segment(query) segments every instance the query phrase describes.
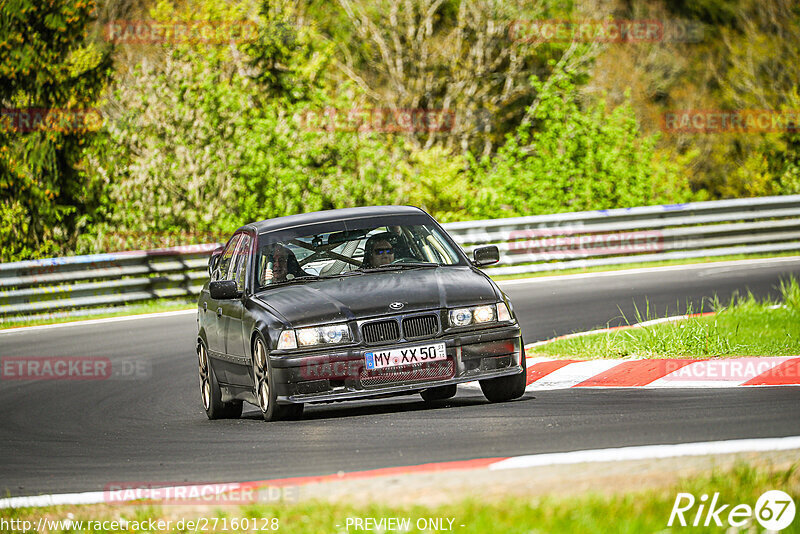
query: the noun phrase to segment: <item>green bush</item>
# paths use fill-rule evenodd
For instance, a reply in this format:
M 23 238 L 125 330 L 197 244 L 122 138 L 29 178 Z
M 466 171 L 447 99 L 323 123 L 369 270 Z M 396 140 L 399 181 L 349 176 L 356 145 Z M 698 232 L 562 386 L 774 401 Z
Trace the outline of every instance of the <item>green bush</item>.
M 303 124 L 303 114 L 334 106 L 342 109 L 351 106 L 342 91 L 339 96 L 325 83 L 325 71 L 333 50 L 314 33 L 313 26 L 298 24 L 289 2 L 265 4 L 258 18 L 259 39 L 252 43 L 240 43 L 237 47 L 185 46 L 164 47 L 164 61 L 143 63 L 115 86 L 110 108 L 122 110 L 88 151 L 89 171 L 107 181 L 109 211 L 106 220 L 82 237 L 81 252 L 92 252 L 108 245 L 107 234 L 138 235 L 224 235 L 246 222 L 301 212 L 394 201 L 401 144 L 378 134 L 330 131 Z M 156 15 L 165 18 L 187 16 L 162 3 Z M 136 247 L 130 239 L 118 246 Z
M 80 112 L 93 109 L 110 75 L 111 59 L 108 51 L 87 40 L 86 33 L 94 21 L 95 2 L 82 0 L 66 0 L 58 2 L 40 2 L 36 0 L 22 0 L 14 2 L 3 2 L 0 8 L 0 107 L 4 108 L 0 134 L 0 262 L 65 253 L 71 248 L 76 234 L 91 220 L 101 197 L 102 184 L 87 179 L 79 173 L 82 150 L 94 135 L 91 123 L 80 123 Z M 34 126 L 30 118 L 32 114 L 47 117 Z M 15 124 L 13 118 L 16 112 L 29 117 Z
M 682 202 L 693 198 L 679 164 L 668 160 L 655 150 L 656 136 L 641 135 L 630 101 L 609 111 L 604 99 L 583 102 L 572 75 L 563 72 L 556 74 L 546 83 L 533 76 L 531 81 L 538 93 L 537 99 L 529 108 L 527 118 L 494 157 L 475 162 L 474 184 L 478 192 L 470 211 L 480 217 L 504 217 Z

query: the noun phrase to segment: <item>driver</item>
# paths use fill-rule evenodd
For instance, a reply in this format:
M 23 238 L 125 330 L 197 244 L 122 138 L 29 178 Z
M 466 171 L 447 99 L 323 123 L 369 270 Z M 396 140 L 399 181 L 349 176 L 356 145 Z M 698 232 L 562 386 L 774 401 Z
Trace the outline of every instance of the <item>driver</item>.
M 369 268 L 382 266 L 391 263 L 395 260 L 394 247 L 385 235 L 377 235 L 369 238 L 365 245 L 365 255 L 364 266 Z

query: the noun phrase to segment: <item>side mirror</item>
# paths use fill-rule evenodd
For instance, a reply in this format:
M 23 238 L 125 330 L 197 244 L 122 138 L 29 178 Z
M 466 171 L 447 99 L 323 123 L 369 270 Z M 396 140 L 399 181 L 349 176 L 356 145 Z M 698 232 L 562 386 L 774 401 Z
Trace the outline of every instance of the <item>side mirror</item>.
M 213 276 L 213 271 L 215 270 L 218 263 L 220 257 L 223 251 L 223 247 L 219 247 L 213 251 L 209 259 L 208 268 L 209 276 Z
M 494 245 L 487 246 L 478 248 L 473 251 L 473 264 L 478 267 L 489 265 L 499 262 L 499 252 L 498 247 Z
M 241 296 L 241 293 L 238 288 L 235 280 L 221 280 L 219 281 L 214 281 L 210 282 L 209 287 L 210 294 L 212 299 L 219 300 L 235 299 Z

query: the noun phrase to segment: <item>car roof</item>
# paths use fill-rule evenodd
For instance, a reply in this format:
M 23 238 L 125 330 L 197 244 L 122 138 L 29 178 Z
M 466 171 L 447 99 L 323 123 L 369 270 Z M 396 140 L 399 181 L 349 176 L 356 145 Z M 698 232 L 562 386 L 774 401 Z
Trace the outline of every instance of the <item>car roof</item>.
M 320 211 L 286 216 L 269 219 L 244 225 L 240 230 L 246 228 L 255 229 L 258 234 L 312 224 L 344 220 L 395 215 L 413 215 L 426 214 L 422 209 L 412 206 L 368 206 Z

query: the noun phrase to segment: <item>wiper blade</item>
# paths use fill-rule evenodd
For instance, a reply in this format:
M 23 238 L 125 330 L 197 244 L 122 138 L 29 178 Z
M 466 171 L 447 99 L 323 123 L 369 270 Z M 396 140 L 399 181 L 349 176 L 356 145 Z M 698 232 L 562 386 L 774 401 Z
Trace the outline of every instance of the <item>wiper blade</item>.
M 265 285 L 260 286 L 261 289 L 266 289 L 299 283 L 306 283 L 322 279 L 323 278 L 318 276 L 312 275 L 302 276 L 280 282 L 276 282 Z
M 356 275 L 360 275 L 364 274 L 364 270 L 350 270 L 352 271 L 347 271 L 334 275 L 326 276 L 322 278 L 334 278 L 350 276 Z
M 407 263 L 387 264 L 382 266 L 360 269 L 364 272 L 389 271 L 394 270 L 416 269 L 423 268 L 434 268 L 440 265 L 436 263 L 432 263 L 417 262 L 413 263 Z

